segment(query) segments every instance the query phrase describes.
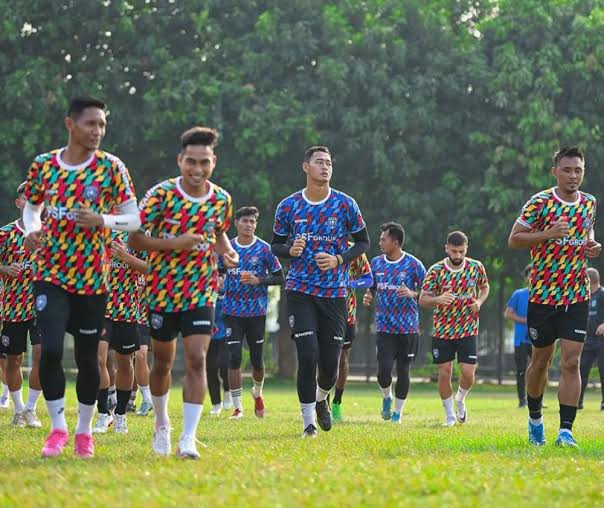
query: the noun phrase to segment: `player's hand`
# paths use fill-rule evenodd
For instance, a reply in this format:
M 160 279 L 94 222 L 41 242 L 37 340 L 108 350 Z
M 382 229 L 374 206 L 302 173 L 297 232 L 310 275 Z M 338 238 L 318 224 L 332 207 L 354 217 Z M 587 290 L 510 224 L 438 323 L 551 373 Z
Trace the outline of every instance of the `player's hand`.
M 173 239 L 172 247 L 176 251 L 189 251 L 194 250 L 196 246 L 202 242 L 204 238 L 202 235 L 191 233 L 185 233 Z
M 41 247 L 41 243 L 42 233 L 41 231 L 33 231 L 27 235 L 24 241 L 25 248 L 32 252 L 37 250 Z
M 439 305 L 445 306 L 449 306 L 454 301 L 455 297 L 455 296 L 452 291 L 449 290 L 447 291 L 436 298 L 436 303 Z
M 222 255 L 223 261 L 224 266 L 227 268 L 235 268 L 239 263 L 239 256 L 237 252 L 233 249 L 231 250 L 226 252 Z
M 240 277 L 240 281 L 245 284 L 250 284 L 248 285 L 256 286 L 260 284 L 260 279 L 251 272 L 247 271 L 245 271 L 241 273 Z
M 477 300 L 473 300 L 469 307 L 472 313 L 479 313 L 481 307 L 481 303 Z
M 289 252 L 291 257 L 300 257 L 306 245 L 306 241 L 304 239 L 300 238 L 299 239 L 295 239 L 292 244 Z
M 223 275 L 219 275 L 217 278 L 217 290 L 218 292 L 222 291 L 222 289 L 224 285 L 224 280 L 225 280 Z
M 19 263 L 14 263 L 12 264 L 7 266 L 5 270 L 5 274 L 12 278 L 18 277 L 21 272 L 23 269 L 23 265 Z
M 321 271 L 325 271 L 336 268 L 338 265 L 338 261 L 337 257 L 328 253 L 322 252 L 315 255 L 315 260 Z
M 570 226 L 566 218 L 562 218 L 554 223 L 548 231 L 550 239 L 560 239 L 565 237 L 569 235 L 570 231 Z
M 602 246 L 600 243 L 594 240 L 589 240 L 587 244 L 586 245 L 585 252 L 587 257 L 589 258 L 593 258 L 597 257 L 601 254 Z
M 603 336 L 604 334 L 604 322 L 597 327 L 595 334 L 599 336 Z
M 371 304 L 373 299 L 373 295 L 371 291 L 368 289 L 367 289 L 364 294 L 363 297 L 362 302 L 364 306 L 369 307 Z
M 114 257 L 124 261 L 127 259 L 128 255 L 127 248 L 120 242 L 116 241 L 112 241 L 110 248 L 111 254 Z
M 405 284 L 401 284 L 403 285 L 397 289 L 396 292 L 398 297 L 413 298 L 414 294 Z
M 78 208 L 74 210 L 75 216 L 75 221 L 77 226 L 89 229 L 95 228 L 101 226 L 104 224 L 102 215 L 93 211 L 93 210 L 86 206 L 80 203 Z

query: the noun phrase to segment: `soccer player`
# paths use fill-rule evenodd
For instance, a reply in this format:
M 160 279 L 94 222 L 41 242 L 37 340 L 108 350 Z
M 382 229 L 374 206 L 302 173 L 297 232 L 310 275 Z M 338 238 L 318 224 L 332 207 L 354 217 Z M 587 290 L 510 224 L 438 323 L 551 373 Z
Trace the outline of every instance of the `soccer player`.
M 0 353 L 7 355 L 7 379 L 14 410 L 13 426 L 41 428 L 41 423 L 36 413 L 36 405 L 41 392 L 39 376 L 40 346 L 40 335 L 36 325 L 33 290 L 33 253 L 24 248 L 24 238 L 23 211 L 26 202 L 24 195 L 26 182 L 18 186 L 15 204 L 20 211 L 20 218 L 0 229 L 0 271 L 4 286 L 2 335 L 0 341 Z M 23 379 L 21 370 L 24 354 L 27 349 L 27 341 L 28 335 L 32 346 L 32 366 L 29 378 L 29 391 L 27 404 L 23 403 L 22 390 Z
M 139 416 L 147 416 L 153 408 L 149 383 L 149 378 L 148 355 L 151 343 L 150 330 L 148 322 L 148 306 L 146 302 L 146 277 L 142 275 L 139 278 L 139 308 L 138 325 L 140 346 L 138 350 L 135 354 L 135 361 L 134 365 L 135 371 L 135 380 L 142 396 L 142 402 L 136 413 Z
M 454 231 L 448 235 L 445 247 L 447 257 L 431 266 L 428 270 L 423 284 L 420 299 L 420 305 L 434 309 L 432 351 L 433 361 L 438 367 L 438 389 L 445 412 L 444 426 L 453 426 L 456 422 L 465 423 L 467 416 L 465 399 L 474 382 L 477 359 L 477 338 L 479 326 L 479 311 L 489 295 L 489 286 L 486 272 L 481 262 L 467 257 L 468 239 L 462 231 Z M 451 381 L 452 375 L 452 363 L 456 356 L 459 364 L 461 373 L 457 392 L 455 396 L 456 411 L 454 413 Z
M 600 276 L 598 270 L 594 268 L 588 268 L 587 273 L 590 284 L 590 304 L 587 331 L 587 335 L 581 357 L 580 365 L 581 383 L 581 391 L 578 408 L 583 410 L 583 403 L 584 395 L 589 379 L 589 374 L 593 364 L 597 359 L 602 394 L 601 409 L 604 412 L 604 298 L 604 290 L 600 285 Z
M 0 409 L 5 410 L 9 408 L 10 402 L 10 395 L 7 383 L 6 374 L 6 369 L 7 359 L 6 354 L 0 353 L 0 377 L 2 385 L 2 391 L 0 394 Z
M 510 234 L 508 242 L 511 248 L 530 248 L 532 262 L 527 321 L 530 339 L 533 346 L 532 358 L 527 371 L 527 398 L 529 413 L 529 442 L 538 446 L 545 444 L 544 426 L 541 408 L 549 367 L 553 358 L 556 340 L 560 339 L 560 378 L 558 392 L 560 411 L 560 426 L 556 444 L 565 447 L 577 447 L 572 431 L 581 390 L 579 366 L 588 320 L 590 289 L 587 273 L 587 257 L 598 257 L 601 251 L 601 244 L 595 241 L 593 227 L 596 216 L 596 198 L 579 190 L 585 173 L 584 155 L 578 147 L 562 147 L 553 157 L 552 175 L 556 178 L 557 186 L 534 194 L 524 206 Z
M 357 306 L 356 289 L 361 289 L 371 287 L 373 283 L 370 266 L 366 254 L 362 254 L 351 262 L 348 267 L 348 277 L 349 279 L 346 302 L 347 314 L 347 322 L 346 329 L 339 360 L 338 375 L 335 386 L 335 390 L 332 407 L 332 418 L 334 423 L 341 422 L 343 418 L 342 411 L 342 399 L 349 371 L 349 356 L 356 334 L 356 316 Z M 349 248 L 352 244 L 349 241 Z
M 226 398 L 226 393 L 230 391 L 228 376 L 228 350 L 226 346 L 226 329 L 224 321 L 223 304 L 224 299 L 223 284 L 223 277 L 219 277 L 218 295 L 215 308 L 215 326 L 207 353 L 207 373 L 208 389 L 212 404 L 212 408 L 210 414 L 216 416 L 220 414 L 223 408 L 221 397 L 221 377 Z
M 532 347 L 528 337 L 528 328 L 526 324 L 526 317 L 528 309 L 528 287 L 515 290 L 507 304 L 504 315 L 506 319 L 514 321 L 514 357 L 516 366 L 517 390 L 519 402 L 518 407 L 521 408 L 526 407 L 527 403 L 526 399 L 525 376 L 527 367 L 531 357 Z M 530 264 L 524 269 L 524 276 L 528 286 L 530 280 Z
M 394 222 L 389 222 L 381 225 L 380 248 L 384 255 L 373 258 L 371 262 L 371 270 L 374 275 L 374 286 L 366 290 L 363 300 L 364 305 L 370 305 L 375 293 L 376 299 L 376 318 L 378 374 L 378 383 L 383 393 L 381 417 L 400 425 L 410 386 L 410 366 L 417 352 L 419 333 L 419 313 L 417 301 L 426 272 L 424 265 L 415 257 L 403 250 L 405 235 L 402 225 Z M 392 368 L 396 360 L 397 380 L 395 391 L 395 407 L 392 413 Z
M 124 232 L 113 232 L 110 248 L 111 258 L 111 266 L 109 290 L 105 315 L 105 330 L 99 341 L 98 358 L 102 381 L 97 400 L 98 417 L 92 433 L 106 433 L 110 425 L 114 422 L 114 433 L 128 433 L 126 413 L 134 379 L 133 356 L 140 346 L 138 322 L 140 293 L 139 284 L 139 274 L 146 273 L 147 265 L 143 254 L 138 254 L 127 248 L 128 234 Z M 110 346 L 115 352 L 116 368 L 115 380 L 117 401 L 113 416 L 109 413 L 108 402 L 109 374 L 107 370 L 107 354 Z
M 306 150 L 302 168 L 306 175 L 306 188 L 282 200 L 276 210 L 272 244 L 273 254 L 291 261 L 286 283 L 287 304 L 292 337 L 296 344 L 298 365 L 297 388 L 303 423 L 303 437 L 317 437 L 315 409 L 319 425 L 325 432 L 331 429 L 331 415 L 327 398 L 336 381 L 340 352 L 346 328 L 346 301 L 348 278 L 347 264 L 369 249 L 369 239 L 366 226 L 356 201 L 347 195 L 330 187 L 332 164 L 329 148 L 322 146 L 313 146 Z M 351 235 L 355 243 L 348 248 L 348 240 Z
M 238 235 L 231 241 L 232 246 L 239 256 L 239 266 L 227 270 L 224 285 L 224 299 L 223 306 L 229 358 L 229 384 L 234 406 L 234 411 L 230 419 L 238 419 L 243 417 L 241 364 L 242 358 L 242 344 L 245 336 L 249 350 L 253 384 L 252 393 L 256 417 L 263 418 L 265 409 L 262 390 L 264 382 L 264 362 L 263 355 L 268 297 L 268 285 L 282 285 L 284 278 L 281 265 L 271 250 L 270 245 L 255 235 L 259 213 L 255 206 L 245 206 L 235 212 L 235 227 Z
M 91 435 L 91 424 L 99 386 L 99 372 L 97 360 L 97 347 L 104 320 L 109 270 L 109 261 L 106 249 L 112 229 L 128 231 L 138 229 L 140 222 L 134 190 L 127 168 L 119 158 L 98 149 L 106 131 L 105 103 L 89 98 L 77 98 L 71 101 L 65 122 L 69 135 L 67 147 L 39 155 L 29 169 L 25 194 L 27 201 L 23 215 L 26 234 L 26 248 L 36 251 L 35 260 L 34 289 L 37 320 L 41 335 L 40 380 L 53 428 L 42 449 L 43 457 L 60 455 L 69 438 L 65 416 L 65 379 L 62 363 L 65 330 L 74 336 L 75 358 L 78 369 L 76 388 L 78 400 L 78 421 L 75 433 L 75 454 L 79 457 L 94 456 L 94 441 Z M 44 235 L 41 230 L 41 214 L 43 205 L 46 209 Z
M 150 317 L 153 356 L 150 383 L 155 419 L 153 449 L 157 455 L 171 455 L 170 426 L 168 402 L 177 335 L 182 334 L 184 346 L 185 374 L 183 382 L 184 428 L 179 443 L 177 455 L 184 458 L 200 458 L 196 446 L 196 431 L 203 409 L 202 405 L 206 390 L 206 355 L 213 327 L 213 309 L 217 294 L 217 266 L 216 255 L 222 255 L 226 268 L 236 266 L 238 258 L 225 233 L 229 229 L 232 213 L 231 196 L 223 189 L 210 181 L 216 162 L 214 151 L 217 135 L 213 128 L 195 127 L 186 131 L 181 138 L 181 150 L 176 159 L 182 176 L 163 181 L 148 191 L 140 205 L 142 230 L 130 235 L 129 244 L 134 250 L 149 252 L 149 269 L 147 275 L 147 294 Z

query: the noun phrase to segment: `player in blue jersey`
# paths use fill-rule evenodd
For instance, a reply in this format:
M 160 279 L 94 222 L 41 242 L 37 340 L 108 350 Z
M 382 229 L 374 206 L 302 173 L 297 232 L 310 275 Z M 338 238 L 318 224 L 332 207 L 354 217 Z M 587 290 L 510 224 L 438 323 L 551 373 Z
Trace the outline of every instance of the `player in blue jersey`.
M 224 286 L 224 311 L 229 361 L 229 383 L 234 409 L 231 419 L 238 419 L 243 416 L 241 363 L 243 339 L 245 338 L 249 348 L 253 382 L 252 394 L 255 405 L 255 415 L 261 419 L 264 415 L 264 403 L 262 393 L 264 378 L 264 367 L 263 352 L 269 285 L 281 285 L 284 280 L 281 264 L 272 252 L 269 244 L 255 236 L 259 211 L 255 206 L 241 207 L 235 214 L 235 225 L 238 236 L 230 241 L 233 247 L 239 255 L 239 266 L 227 270 Z
M 226 330 L 223 311 L 224 301 L 224 294 L 223 290 L 224 278 L 221 274 L 219 278 L 218 293 L 214 314 L 214 331 L 212 335 L 207 355 L 207 375 L 208 389 L 212 404 L 211 415 L 219 415 L 224 407 L 221 398 L 221 389 L 220 391 L 221 379 L 223 384 L 225 399 L 225 406 L 230 395 L 230 389 L 228 379 L 228 350 L 226 346 Z
M 371 268 L 374 278 L 373 288 L 367 289 L 363 299 L 364 305 L 369 306 L 375 297 L 375 318 L 377 337 L 378 383 L 383 393 L 382 418 L 397 423 L 401 423 L 402 415 L 410 387 L 410 366 L 415 357 L 418 345 L 419 323 L 418 296 L 427 271 L 421 261 L 403 250 L 405 235 L 402 225 L 393 222 L 381 225 L 380 248 L 384 255 L 373 258 L 371 262 Z M 396 360 L 397 380 L 395 391 L 395 407 L 392 413 L 392 368 Z
M 348 281 L 348 264 L 369 249 L 369 239 L 366 226 L 356 201 L 347 195 L 330 187 L 332 163 L 329 149 L 323 146 L 314 146 L 306 150 L 302 168 L 306 175 L 306 188 L 291 195 L 280 202 L 276 210 L 272 244 L 273 252 L 280 257 L 292 260 L 286 281 L 287 306 L 292 337 L 296 344 L 298 365 L 297 386 L 303 421 L 303 437 L 317 437 L 315 410 L 320 428 L 327 432 L 331 427 L 331 414 L 327 398 L 336 381 L 340 352 L 346 329 L 346 300 Z M 350 235 L 355 243 L 349 247 L 348 242 Z

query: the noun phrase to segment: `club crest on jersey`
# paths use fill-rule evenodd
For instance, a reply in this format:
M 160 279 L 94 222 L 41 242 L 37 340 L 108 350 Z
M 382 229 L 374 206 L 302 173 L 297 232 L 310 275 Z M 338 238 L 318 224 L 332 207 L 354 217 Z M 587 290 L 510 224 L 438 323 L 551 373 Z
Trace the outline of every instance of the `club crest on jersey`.
M 529 332 L 530 338 L 534 341 L 538 339 L 538 331 L 534 328 L 529 328 Z
M 331 216 L 327 221 L 327 225 L 332 229 L 333 229 L 337 226 L 338 220 L 336 216 Z
M 293 328 L 295 323 L 295 317 L 292 315 L 290 315 L 289 318 L 289 324 L 290 328 Z
M 46 308 L 47 304 L 47 296 L 43 294 L 38 296 L 37 296 L 35 304 L 36 308 L 37 311 L 40 312 L 44 310 Z
M 476 281 L 473 279 L 469 279 L 468 283 L 468 287 L 475 287 L 476 285 Z
M 151 327 L 156 330 L 160 328 L 162 328 L 161 327 L 163 323 L 163 316 L 156 314 L 152 314 L 150 319 L 151 323 Z
M 589 218 L 585 218 L 584 223 L 584 225 L 586 229 L 590 229 L 591 225 L 591 220 Z
M 84 188 L 83 196 L 86 200 L 93 201 L 94 201 L 98 198 L 99 194 L 99 190 L 98 186 L 94 185 L 90 185 Z
M 259 262 L 259 258 L 256 256 L 252 256 L 250 260 L 250 263 L 253 265 L 257 265 Z

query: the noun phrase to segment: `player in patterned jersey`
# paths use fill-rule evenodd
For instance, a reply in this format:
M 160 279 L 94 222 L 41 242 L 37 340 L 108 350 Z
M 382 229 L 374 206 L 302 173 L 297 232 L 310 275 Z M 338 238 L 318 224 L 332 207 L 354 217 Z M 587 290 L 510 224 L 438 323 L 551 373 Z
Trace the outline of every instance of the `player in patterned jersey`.
M 252 395 L 254 402 L 256 417 L 263 418 L 265 409 L 262 391 L 264 382 L 264 366 L 263 351 L 268 300 L 268 285 L 281 285 L 284 281 L 283 271 L 280 263 L 272 252 L 269 244 L 255 236 L 259 212 L 256 207 L 248 206 L 238 209 L 235 213 L 235 225 L 238 235 L 230 242 L 239 256 L 239 266 L 227 270 L 224 285 L 224 302 L 223 307 L 229 356 L 229 384 L 233 401 L 234 411 L 230 419 L 243 418 L 241 365 L 243 340 L 245 336 L 249 348 L 253 382 Z
M 352 345 L 356 335 L 356 317 L 357 305 L 356 290 L 371 287 L 373 283 L 369 262 L 365 253 L 351 262 L 348 267 L 348 277 L 349 279 L 346 302 L 347 314 L 347 322 L 345 334 L 340 355 L 338 370 L 338 375 L 335 386 L 335 390 L 332 407 L 332 418 L 334 423 L 341 422 L 343 418 L 342 411 L 342 399 L 349 371 L 349 356 Z M 349 247 L 353 245 L 349 241 Z
M 139 275 L 139 310 L 138 325 L 140 345 L 138 350 L 135 354 L 135 379 L 142 396 L 142 402 L 136 413 L 139 416 L 147 416 L 153 408 L 149 383 L 149 378 L 148 355 L 151 343 L 150 332 L 148 321 L 148 309 L 145 292 L 146 281 L 144 275 Z
M 38 428 L 42 426 L 36 414 L 36 406 L 41 390 L 39 378 L 40 338 L 36 324 L 33 291 L 33 254 L 24 248 L 24 238 L 23 211 L 26 201 L 24 197 L 25 181 L 17 188 L 17 198 L 15 203 L 21 214 L 20 219 L 0 228 L 0 273 L 2 277 L 4 289 L 3 308 L 3 324 L 0 349 L 0 353 L 7 355 L 7 379 L 14 410 L 13 425 L 19 427 L 27 426 Z M 27 341 L 28 335 L 32 346 L 32 366 L 29 378 L 29 391 L 27 404 L 23 404 L 22 391 L 23 376 L 21 370 L 24 354 L 27 349 Z
M 119 433 L 128 433 L 126 412 L 134 380 L 133 356 L 140 346 L 138 322 L 140 293 L 139 276 L 147 271 L 147 265 L 144 254 L 137 253 L 127 248 L 128 233 L 114 230 L 110 247 L 111 259 L 111 268 L 109 290 L 105 315 L 105 329 L 99 343 L 98 354 L 99 367 L 101 374 L 101 383 L 97 399 L 98 417 L 92 433 L 106 433 L 110 425 L 114 422 L 114 432 Z M 115 378 L 117 401 L 113 416 L 109 411 L 108 404 L 109 374 L 107 367 L 107 354 L 110 346 L 115 352 L 116 373 Z
M 327 398 L 336 381 L 341 347 L 346 328 L 346 300 L 348 281 L 347 264 L 369 249 L 369 239 L 364 221 L 356 201 L 347 195 L 330 187 L 332 164 L 329 148 L 322 146 L 313 146 L 306 150 L 302 168 L 306 175 L 306 188 L 282 200 L 276 210 L 272 246 L 273 252 L 280 257 L 292 260 L 286 281 L 287 304 L 292 337 L 296 344 L 298 365 L 297 386 L 303 421 L 303 437 L 317 437 L 315 410 L 319 425 L 325 431 L 331 430 L 331 414 Z M 353 247 L 348 247 L 349 235 L 354 241 Z
M 529 417 L 529 442 L 538 445 L 545 444 L 543 419 L 541 411 L 543 394 L 547 381 L 548 370 L 553 357 L 556 341 L 560 339 L 561 358 L 558 397 L 560 408 L 560 425 L 556 445 L 577 447 L 572 433 L 581 387 L 579 364 L 588 321 L 590 286 L 587 276 L 587 258 L 599 256 L 602 246 L 595 241 L 593 228 L 596 216 L 596 198 L 579 190 L 584 177 L 585 165 L 583 153 L 577 147 L 562 147 L 553 157 L 552 173 L 558 186 L 535 194 L 524 206 L 511 232 L 508 243 L 513 249 L 530 248 L 532 262 L 527 320 L 533 352 L 526 376 Z
M 426 271 L 424 265 L 416 258 L 403 250 L 405 235 L 402 225 L 393 222 L 381 225 L 380 248 L 383 254 L 371 260 L 371 269 L 374 276 L 374 286 L 365 292 L 363 303 L 368 306 L 372 301 L 375 294 L 376 301 L 375 318 L 377 337 L 378 383 L 383 393 L 381 418 L 400 424 L 404 408 L 410 387 L 410 366 L 417 352 L 419 332 L 419 314 L 417 302 Z M 396 360 L 397 380 L 395 390 L 395 409 L 392 413 L 392 368 Z
M 95 99 L 77 98 L 71 101 L 65 124 L 70 136 L 67 147 L 39 155 L 29 169 L 25 194 L 27 201 L 23 214 L 27 248 L 36 252 L 35 261 L 34 290 L 37 320 L 41 335 L 40 379 L 53 429 L 41 450 L 44 457 L 60 455 L 69 438 L 65 416 L 65 379 L 62 364 L 64 336 L 67 329 L 74 337 L 74 352 L 78 371 L 76 389 L 78 400 L 78 421 L 75 433 L 75 454 L 80 457 L 91 457 L 94 453 L 94 441 L 91 435 L 91 424 L 99 386 L 99 372 L 97 360 L 97 347 L 104 318 L 109 268 L 107 252 L 111 229 L 126 230 L 138 229 L 140 222 L 134 190 L 128 170 L 119 158 L 98 149 L 106 131 L 105 104 Z M 45 231 L 41 233 L 41 214 L 43 205 L 45 209 Z
M 435 309 L 433 315 L 433 329 L 432 352 L 434 363 L 438 365 L 438 387 L 445 413 L 445 426 L 453 426 L 457 422 L 464 423 L 467 417 L 465 399 L 474 382 L 477 359 L 477 338 L 479 327 L 479 311 L 489 295 L 489 286 L 486 272 L 482 263 L 466 256 L 468 247 L 468 238 L 462 231 L 455 231 L 448 235 L 445 247 L 447 258 L 431 266 L 426 274 L 420 297 L 420 305 Z M 456 407 L 456 415 L 453 409 L 452 387 L 451 383 L 452 371 L 452 363 L 457 355 L 461 373 L 458 390 L 455 397 Z
M 184 346 L 185 374 L 183 382 L 184 428 L 179 441 L 178 456 L 185 458 L 200 458 L 196 446 L 196 431 L 202 411 L 202 405 L 206 390 L 206 355 L 213 327 L 213 308 L 216 300 L 218 275 L 216 255 L 222 255 L 226 268 L 236 266 L 238 258 L 226 235 L 232 216 L 231 196 L 222 188 L 209 181 L 216 163 L 214 151 L 217 135 L 215 130 L 203 127 L 193 127 L 181 136 L 181 149 L 177 160 L 182 176 L 164 181 L 149 190 L 140 205 L 142 226 L 149 236 L 140 231 L 130 236 L 129 245 L 136 250 L 149 252 L 149 267 L 147 277 L 147 294 L 150 317 L 153 356 L 150 383 L 155 419 L 153 449 L 158 456 L 171 454 L 170 423 L 167 408 L 177 334 L 182 334 Z

